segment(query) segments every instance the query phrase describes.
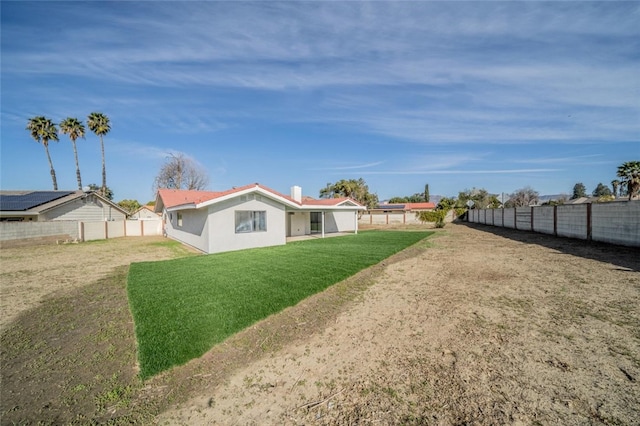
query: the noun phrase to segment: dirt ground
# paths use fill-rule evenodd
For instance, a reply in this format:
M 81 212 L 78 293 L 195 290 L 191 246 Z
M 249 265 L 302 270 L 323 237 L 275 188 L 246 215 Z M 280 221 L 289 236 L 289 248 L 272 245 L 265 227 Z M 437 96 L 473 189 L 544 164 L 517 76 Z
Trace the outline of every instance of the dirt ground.
M 196 360 L 142 383 L 135 375 L 135 341 L 123 282 L 126 278 L 126 259 L 109 266 L 111 255 L 102 259 L 101 277 L 79 277 L 53 293 L 48 285 L 67 276 L 64 267 L 48 276 L 44 271 L 57 269 L 55 250 L 38 252 L 38 266 L 29 270 L 35 256 L 25 252 L 22 266 L 12 264 L 14 286 L 23 281 L 26 288 L 5 293 L 5 265 L 18 257 L 2 252 L 2 307 L 11 306 L 2 337 L 2 423 L 93 422 L 172 424 L 525 424 L 591 424 L 632 425 L 640 422 L 640 250 L 475 225 L 450 224 L 430 238 L 332 288 L 247 329 Z M 149 245 L 152 258 L 172 257 L 171 252 L 157 253 L 163 247 Z M 90 249 L 109 249 L 111 242 Z M 28 296 L 41 287 L 34 301 Z

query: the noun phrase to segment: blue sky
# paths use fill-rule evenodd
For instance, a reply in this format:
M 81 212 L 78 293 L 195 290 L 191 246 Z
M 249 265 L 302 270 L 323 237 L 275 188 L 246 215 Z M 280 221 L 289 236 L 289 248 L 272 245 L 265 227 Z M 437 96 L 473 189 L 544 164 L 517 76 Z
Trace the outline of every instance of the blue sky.
M 198 161 L 209 173 L 211 191 L 258 182 L 288 194 L 291 185 L 301 185 L 305 195 L 315 196 L 330 181 L 363 177 L 381 199 L 421 192 L 427 182 L 431 193 L 452 196 L 469 187 L 485 188 L 492 193 L 511 192 L 528 185 L 543 194 L 570 193 L 575 182 L 583 182 L 589 192 L 600 182 L 610 184 L 620 163 L 640 158 L 640 2 L 206 2 L 202 1 L 42 2 L 1 1 L 2 44 L 0 185 L 1 189 L 52 189 L 45 152 L 24 129 L 29 118 L 41 114 L 58 122 L 69 116 L 85 120 L 90 112 L 101 111 L 111 119 L 112 130 L 105 138 L 107 181 L 116 199 L 152 200 L 152 181 L 169 153 L 182 153 Z M 67 135 L 49 145 L 61 190 L 76 188 L 74 155 Z M 98 138 L 90 133 L 78 145 L 83 183 L 101 183 L 101 161 Z

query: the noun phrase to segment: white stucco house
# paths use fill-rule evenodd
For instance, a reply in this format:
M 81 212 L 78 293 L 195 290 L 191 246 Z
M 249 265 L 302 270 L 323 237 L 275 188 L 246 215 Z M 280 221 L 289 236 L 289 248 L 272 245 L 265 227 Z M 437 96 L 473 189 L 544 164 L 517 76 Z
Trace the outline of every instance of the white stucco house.
M 155 212 L 153 206 L 145 205 L 139 208 L 129 216 L 130 219 L 135 220 L 161 220 L 160 214 Z
M 154 211 L 162 213 L 165 235 L 207 253 L 213 253 L 286 244 L 287 237 L 316 234 L 323 237 L 326 233 L 347 232 L 358 232 L 358 212 L 367 209 L 354 200 L 347 198 L 324 199 L 318 200 L 302 196 L 302 189 L 298 186 L 292 187 L 290 197 L 256 183 L 220 192 L 160 189 L 158 192 Z

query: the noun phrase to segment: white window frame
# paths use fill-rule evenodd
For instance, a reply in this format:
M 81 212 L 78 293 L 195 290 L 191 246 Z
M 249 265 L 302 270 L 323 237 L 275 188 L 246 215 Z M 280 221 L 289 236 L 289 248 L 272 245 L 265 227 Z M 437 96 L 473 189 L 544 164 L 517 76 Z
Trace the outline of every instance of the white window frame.
M 235 210 L 235 233 L 238 234 L 242 233 L 265 232 L 267 231 L 267 216 L 266 211 L 262 210 L 263 211 Z

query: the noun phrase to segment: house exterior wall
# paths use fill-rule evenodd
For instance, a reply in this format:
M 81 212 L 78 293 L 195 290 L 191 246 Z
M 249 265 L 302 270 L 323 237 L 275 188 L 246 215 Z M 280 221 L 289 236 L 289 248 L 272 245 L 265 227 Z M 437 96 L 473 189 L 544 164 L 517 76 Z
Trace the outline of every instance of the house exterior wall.
M 200 210 L 184 210 L 177 212 L 165 212 L 166 220 L 165 231 L 168 236 L 184 243 L 204 252 L 208 252 L 208 244 L 207 231 L 209 219 L 207 209 Z M 179 217 L 182 216 L 182 225 L 179 224 Z
M 132 218 L 130 219 L 145 220 L 160 220 L 160 216 L 159 216 L 153 212 L 145 208 L 138 211 L 130 217 Z
M 245 249 L 250 248 L 282 245 L 286 244 L 286 213 L 284 205 L 258 194 L 249 194 L 246 196 L 233 198 L 213 205 L 208 208 L 209 224 L 208 232 L 204 233 L 208 241 L 208 253 L 213 253 Z M 262 231 L 243 233 L 236 233 L 235 226 L 235 211 L 266 211 L 266 231 Z
M 85 198 L 74 200 L 70 202 L 54 208 L 41 214 L 38 220 L 43 221 L 63 220 L 66 221 L 83 221 L 87 222 L 98 221 L 123 221 L 126 219 L 125 214 L 108 204 L 103 202 L 95 196 L 91 195 Z
M 305 235 L 310 233 L 310 216 L 308 212 L 287 212 L 288 223 L 287 236 L 288 237 Z
M 325 213 L 325 232 L 329 233 L 334 232 L 346 232 L 355 231 L 356 212 L 351 211 L 329 211 Z

